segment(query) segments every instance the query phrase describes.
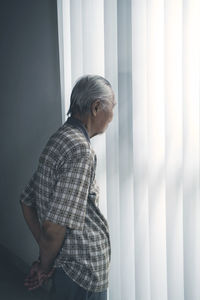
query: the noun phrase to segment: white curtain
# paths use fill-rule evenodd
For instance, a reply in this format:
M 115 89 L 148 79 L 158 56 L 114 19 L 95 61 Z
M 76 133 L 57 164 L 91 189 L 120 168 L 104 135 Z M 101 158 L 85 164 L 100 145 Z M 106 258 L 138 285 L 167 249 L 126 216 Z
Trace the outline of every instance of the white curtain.
M 72 86 L 77 78 L 83 74 L 91 73 L 105 76 L 113 86 L 118 104 L 113 121 L 106 133 L 91 140 L 98 157 L 97 178 L 101 189 L 100 208 L 107 219 L 110 227 L 112 250 L 108 300 L 200 300 L 200 182 L 199 165 L 200 141 L 199 137 L 200 117 L 200 0 L 58 0 L 58 19 L 63 120 L 65 121 Z

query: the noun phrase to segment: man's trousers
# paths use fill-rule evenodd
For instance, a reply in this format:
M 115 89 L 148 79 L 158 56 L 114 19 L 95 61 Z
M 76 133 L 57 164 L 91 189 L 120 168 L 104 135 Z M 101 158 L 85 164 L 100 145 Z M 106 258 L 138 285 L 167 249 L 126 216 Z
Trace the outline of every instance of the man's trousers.
M 75 282 L 64 272 L 62 268 L 57 268 L 54 273 L 52 279 L 52 288 L 50 294 L 50 299 L 53 300 L 103 300 L 107 300 L 107 290 L 106 290 L 102 292 L 94 292 L 88 291 L 83 288 L 80 286 Z

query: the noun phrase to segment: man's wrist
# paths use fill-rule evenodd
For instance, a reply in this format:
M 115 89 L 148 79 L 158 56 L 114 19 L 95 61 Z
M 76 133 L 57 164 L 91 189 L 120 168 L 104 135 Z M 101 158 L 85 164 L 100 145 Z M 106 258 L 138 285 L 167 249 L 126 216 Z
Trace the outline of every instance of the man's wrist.
M 47 274 L 48 273 L 52 270 L 53 267 L 51 263 L 50 266 L 47 262 L 41 261 L 40 260 L 39 267 L 40 265 L 40 270 L 45 273 Z
M 52 267 L 47 266 L 43 266 L 40 262 L 40 269 L 43 273 L 47 274 L 51 271 Z

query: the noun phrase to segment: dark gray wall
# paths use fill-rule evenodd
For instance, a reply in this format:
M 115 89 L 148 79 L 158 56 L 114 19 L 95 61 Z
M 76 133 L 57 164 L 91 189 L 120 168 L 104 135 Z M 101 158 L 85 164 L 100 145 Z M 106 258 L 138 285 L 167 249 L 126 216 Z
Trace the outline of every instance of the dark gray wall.
M 28 182 L 37 165 L 39 156 L 48 138 L 61 124 L 61 104 L 59 74 L 59 61 L 56 0 L 0 0 L 0 48 L 1 52 L 0 67 L 0 93 L 1 97 L 0 102 L 0 132 L 1 136 L 0 157 L 0 177 L 1 191 L 0 214 L 0 242 L 18 256 L 22 258 L 25 262 L 29 263 L 37 256 L 38 252 L 36 244 L 31 235 L 24 221 L 19 203 L 19 196 L 26 183 Z

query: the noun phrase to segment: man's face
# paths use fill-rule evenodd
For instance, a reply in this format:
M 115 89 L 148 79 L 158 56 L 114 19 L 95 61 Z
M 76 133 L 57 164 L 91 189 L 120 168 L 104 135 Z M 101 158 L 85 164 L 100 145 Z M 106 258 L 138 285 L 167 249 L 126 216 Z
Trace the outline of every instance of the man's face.
M 102 108 L 102 105 L 100 108 L 97 115 L 96 119 L 96 123 L 95 125 L 97 134 L 103 133 L 105 132 L 107 128 L 109 123 L 112 121 L 113 117 L 113 110 L 116 104 L 114 96 L 113 97 L 112 101 L 109 101 L 106 105 L 106 107 Z

